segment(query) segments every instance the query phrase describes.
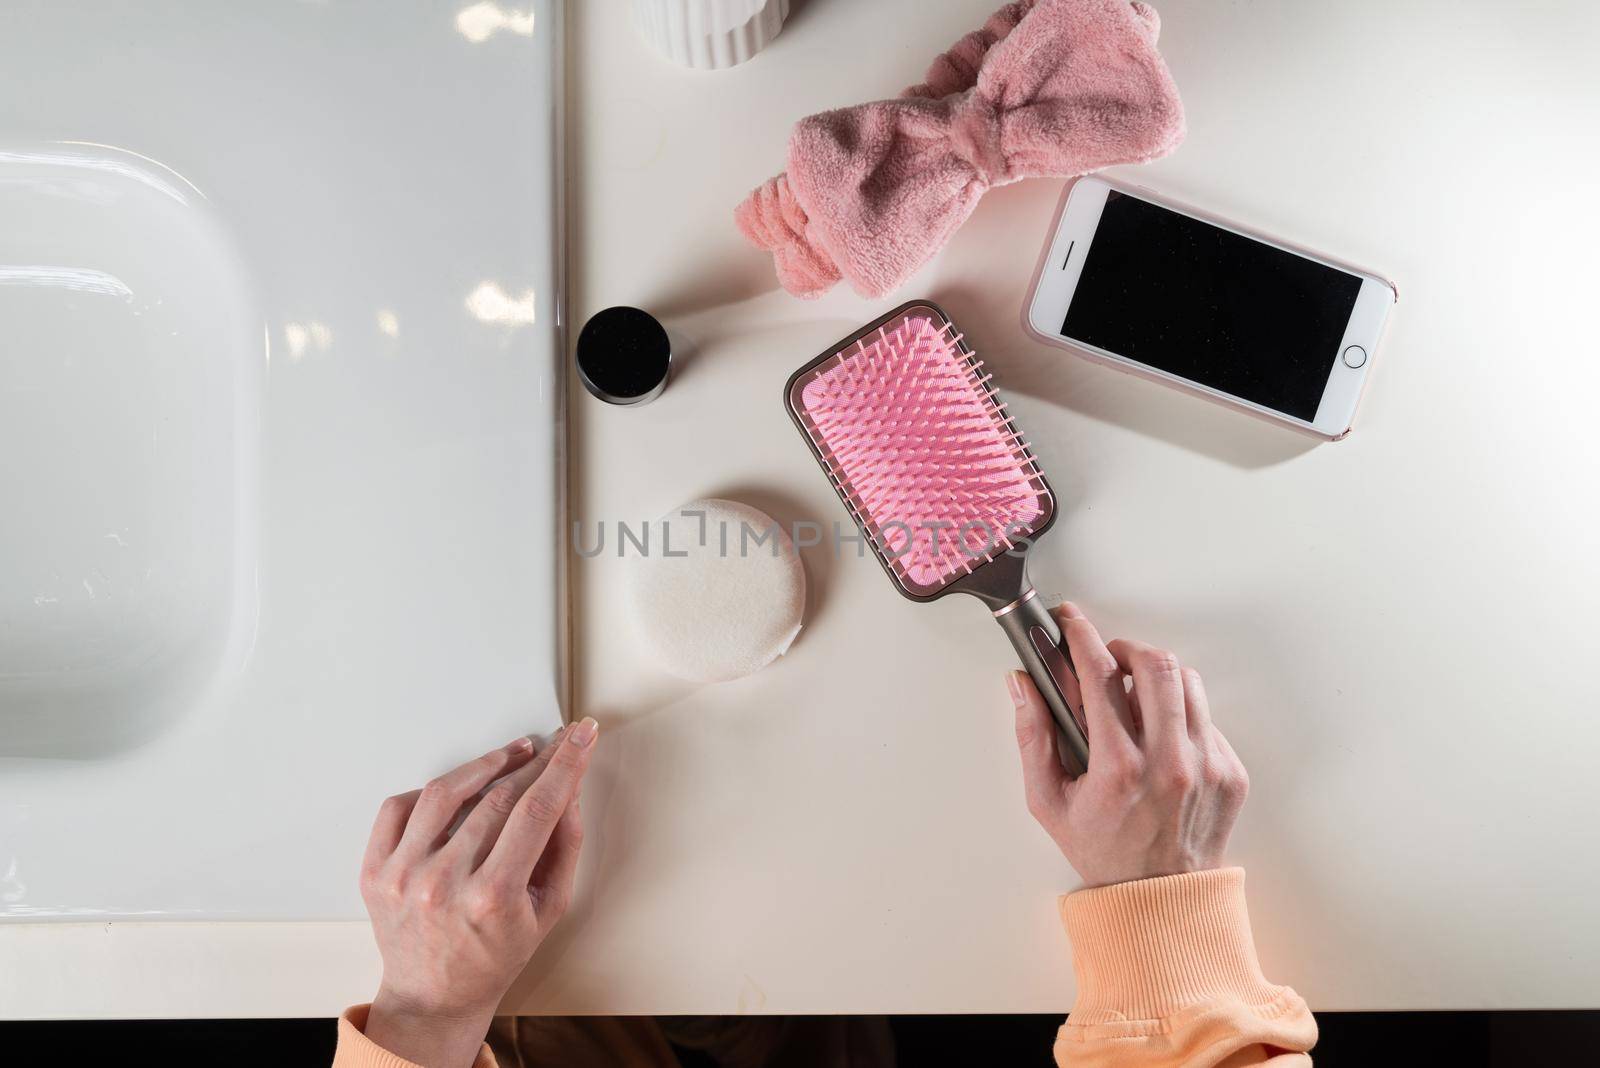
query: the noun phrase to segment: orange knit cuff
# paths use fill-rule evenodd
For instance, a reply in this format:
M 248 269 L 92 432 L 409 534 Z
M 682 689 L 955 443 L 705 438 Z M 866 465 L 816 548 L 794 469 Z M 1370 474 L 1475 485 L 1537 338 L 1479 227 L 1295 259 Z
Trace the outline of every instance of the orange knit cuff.
M 1087 1024 L 1100 1020 L 1159 1019 L 1201 1002 L 1229 995 L 1248 1005 L 1264 1005 L 1279 997 L 1285 988 L 1269 983 L 1260 971 L 1245 904 L 1243 868 L 1228 868 L 1146 879 L 1080 891 L 1060 899 L 1060 913 L 1073 947 L 1079 994 L 1071 1020 Z
M 415 1063 L 398 1056 L 379 1046 L 365 1036 L 364 1030 L 371 1005 L 364 1004 L 349 1008 L 339 1017 L 337 1045 L 333 1068 L 420 1068 Z M 497 1068 L 496 1061 L 486 1043 L 480 1049 L 472 1068 Z

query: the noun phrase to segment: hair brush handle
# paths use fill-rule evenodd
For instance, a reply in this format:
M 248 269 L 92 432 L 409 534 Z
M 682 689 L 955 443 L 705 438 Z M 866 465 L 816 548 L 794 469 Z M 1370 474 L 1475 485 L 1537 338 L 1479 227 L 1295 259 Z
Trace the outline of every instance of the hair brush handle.
M 1020 660 L 1043 697 L 1057 724 L 1059 749 L 1063 764 L 1074 777 L 1083 774 L 1088 767 L 1088 744 L 1082 720 L 1081 692 L 1072 662 L 1059 627 L 1031 588 L 1023 597 L 995 614 L 997 620 L 1010 639 Z

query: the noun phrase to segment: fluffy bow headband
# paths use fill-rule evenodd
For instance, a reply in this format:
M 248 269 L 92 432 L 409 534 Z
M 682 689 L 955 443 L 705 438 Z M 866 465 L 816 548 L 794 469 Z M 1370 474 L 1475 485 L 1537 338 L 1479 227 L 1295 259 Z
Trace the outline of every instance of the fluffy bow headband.
M 1181 100 L 1156 46 L 1160 20 L 1152 7 L 1126 0 L 1022 0 L 1008 4 L 931 65 L 926 83 L 907 89 L 899 98 L 816 114 L 796 124 L 788 146 L 788 172 L 766 182 L 735 209 L 736 224 L 754 244 L 772 252 L 781 285 L 799 297 L 818 297 L 844 276 L 862 296 L 878 298 L 897 288 L 939 250 L 988 188 L 1035 176 L 1074 176 L 1115 164 L 1148 161 L 1173 151 L 1185 134 Z

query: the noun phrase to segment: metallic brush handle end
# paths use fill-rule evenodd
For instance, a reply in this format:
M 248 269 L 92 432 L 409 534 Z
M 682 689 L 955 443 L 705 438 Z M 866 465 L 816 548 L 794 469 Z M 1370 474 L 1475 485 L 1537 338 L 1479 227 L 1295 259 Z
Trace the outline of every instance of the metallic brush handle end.
M 1058 745 L 1063 765 L 1075 777 L 1084 773 L 1088 766 L 1088 746 L 1083 718 L 1081 693 L 1074 668 L 1059 627 L 1037 596 L 1036 590 L 1030 589 L 1017 600 L 994 612 L 995 618 L 1010 639 L 1021 662 L 1045 700 L 1058 727 Z

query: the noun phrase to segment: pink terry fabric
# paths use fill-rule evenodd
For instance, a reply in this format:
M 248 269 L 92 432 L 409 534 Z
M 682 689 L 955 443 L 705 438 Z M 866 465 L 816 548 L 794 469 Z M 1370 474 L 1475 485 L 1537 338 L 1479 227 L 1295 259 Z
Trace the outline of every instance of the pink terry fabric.
M 811 115 L 797 123 L 789 143 L 788 172 L 766 182 L 736 208 L 735 221 L 754 245 L 772 252 L 781 284 L 801 297 L 818 297 L 843 276 L 863 297 L 880 298 L 899 286 L 939 250 L 988 188 L 1029 177 L 1078 175 L 1107 166 L 1155 159 L 1176 149 L 1185 131 L 1181 100 L 1156 46 L 1160 22 L 1154 8 L 1126 0 L 1021 0 L 1007 5 L 933 63 L 921 85 L 911 87 L 899 98 Z
M 1035 5 L 1038 0 L 1017 0 L 1007 4 L 990 16 L 983 27 L 966 35 L 930 65 L 923 83 L 909 87 L 901 92 L 900 97 L 919 97 L 935 99 L 972 89 L 989 50 L 998 41 L 1006 37 Z

